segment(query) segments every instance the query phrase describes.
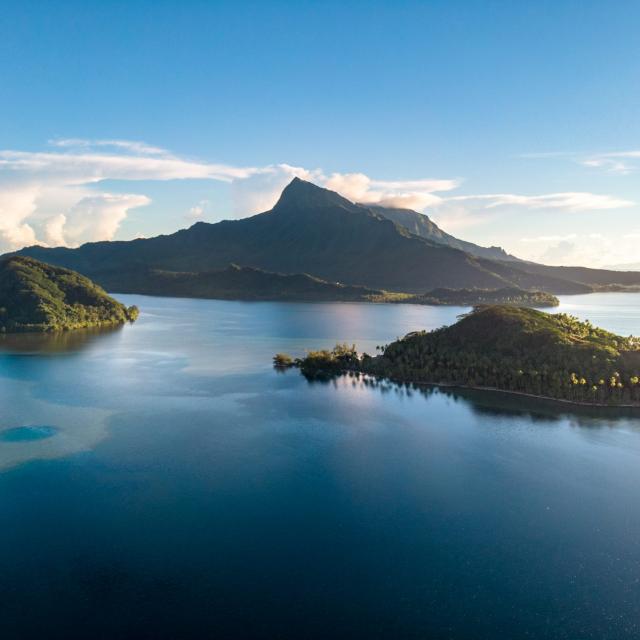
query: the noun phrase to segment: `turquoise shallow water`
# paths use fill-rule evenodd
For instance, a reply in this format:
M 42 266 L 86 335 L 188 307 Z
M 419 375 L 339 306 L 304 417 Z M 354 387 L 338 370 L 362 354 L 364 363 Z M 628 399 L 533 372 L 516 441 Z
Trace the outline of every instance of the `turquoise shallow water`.
M 58 431 L 54 427 L 42 425 L 37 426 L 24 426 L 8 428 L 0 432 L 0 441 L 7 442 L 17 442 L 39 440 L 51 437 Z
M 28 425 L 55 425 L 56 431 L 43 439 L 0 442 L 0 625 L 3 638 L 498 638 L 637 638 L 640 632 L 640 416 L 632 412 L 574 410 L 497 394 L 374 387 L 346 378 L 330 384 L 310 384 L 294 371 L 278 375 L 269 364 L 275 351 L 299 352 L 345 340 L 369 351 L 409 331 L 451 323 L 464 309 L 396 305 L 243 303 L 118 296 L 143 310 L 139 322 L 117 331 L 49 337 L 22 336 L 0 342 L 0 431 Z M 600 294 L 564 298 L 560 308 L 622 333 L 640 333 L 640 294 Z

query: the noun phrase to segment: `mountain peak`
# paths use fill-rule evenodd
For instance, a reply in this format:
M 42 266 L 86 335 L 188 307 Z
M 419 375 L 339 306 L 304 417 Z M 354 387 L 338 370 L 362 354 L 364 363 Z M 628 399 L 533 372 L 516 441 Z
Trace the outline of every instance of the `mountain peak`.
M 318 186 L 308 181 L 296 177 L 286 186 L 274 208 L 288 208 L 292 207 L 301 208 L 313 208 L 331 206 L 345 206 L 353 209 L 355 205 L 335 192 Z

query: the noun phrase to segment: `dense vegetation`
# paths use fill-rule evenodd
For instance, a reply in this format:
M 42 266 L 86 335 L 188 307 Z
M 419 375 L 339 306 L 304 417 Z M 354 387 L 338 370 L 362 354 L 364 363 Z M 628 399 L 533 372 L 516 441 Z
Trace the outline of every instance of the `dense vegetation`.
M 127 308 L 109 296 L 98 286 L 85 277 L 67 269 L 51 266 L 30 258 L 14 256 L 0 260 L 0 332 L 37 332 L 76 329 L 87 327 L 116 325 L 135 320 L 138 314 L 137 307 Z
M 457 290 L 440 288 L 424 294 L 397 293 L 326 281 L 306 274 L 285 274 L 270 272 L 260 269 L 231 265 L 225 269 L 194 273 L 165 271 L 156 269 L 134 269 L 123 279 L 119 273 L 113 282 L 109 276 L 105 276 L 107 288 L 123 293 L 144 293 L 149 295 L 239 300 L 270 301 L 357 301 L 383 303 L 405 303 L 431 305 L 454 305 L 471 306 L 490 303 L 511 304 L 523 306 L 554 306 L 559 303 L 555 296 L 542 292 L 532 292 L 514 288 L 505 288 L 496 290 L 476 289 Z
M 419 213 L 405 211 L 401 217 L 391 210 L 354 204 L 335 193 L 296 178 L 285 190 L 272 210 L 249 218 L 209 224 L 201 222 L 174 234 L 130 241 L 90 243 L 76 249 L 31 247 L 18 253 L 82 272 L 109 291 L 125 291 L 132 273 L 149 271 L 203 273 L 224 269 L 233 263 L 281 274 L 310 274 L 322 280 L 386 291 L 420 294 L 437 287 L 495 289 L 510 287 L 561 294 L 591 292 L 594 284 L 605 286 L 615 283 L 626 285 L 640 284 L 640 273 L 549 267 L 515 260 L 495 248 L 486 250 L 448 235 Z M 154 280 L 150 279 L 140 285 L 152 287 Z M 152 293 L 151 287 L 140 292 Z
M 302 373 L 309 378 L 329 378 L 347 371 L 359 370 L 362 360 L 359 356 L 355 345 L 338 344 L 331 350 L 309 351 L 304 358 L 294 359 L 287 354 L 279 353 L 274 356 L 273 361 L 275 369 L 286 369 L 294 366 L 299 367 Z
M 498 289 L 454 289 L 440 288 L 432 290 L 424 294 L 408 295 L 399 294 L 394 297 L 388 292 L 382 301 L 388 302 L 392 301 L 431 305 L 448 305 L 471 306 L 497 304 L 518 306 L 551 307 L 559 305 L 559 300 L 553 294 L 537 291 L 528 291 L 514 287 L 509 287 Z
M 130 272 L 125 280 L 121 281 L 120 276 L 113 282 L 107 277 L 107 287 L 122 293 L 141 293 L 162 296 L 206 298 L 230 300 L 279 301 L 367 301 L 377 297 L 383 300 L 385 292 L 364 287 L 346 285 L 329 282 L 304 274 L 282 274 L 249 267 L 231 265 L 225 269 L 194 273 L 188 272 L 175 272 L 152 269 L 137 269 Z
M 304 374 L 311 377 L 333 375 L 339 372 L 353 370 L 399 381 L 493 388 L 576 402 L 604 404 L 640 404 L 640 341 L 632 337 L 621 337 L 565 314 L 550 315 L 536 310 L 503 306 L 488 306 L 475 309 L 452 326 L 429 332 L 415 332 L 381 349 L 381 354 L 375 357 L 359 356 L 354 349 L 342 345 L 331 351 L 312 352 L 297 362 Z

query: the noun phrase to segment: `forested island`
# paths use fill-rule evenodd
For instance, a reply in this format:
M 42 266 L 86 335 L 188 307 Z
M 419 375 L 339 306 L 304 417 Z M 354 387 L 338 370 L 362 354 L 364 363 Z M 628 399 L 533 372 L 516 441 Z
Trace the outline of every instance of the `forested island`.
M 640 342 L 637 338 L 619 336 L 565 314 L 549 314 L 532 309 L 503 306 L 486 306 L 476 308 L 453 325 L 428 332 L 414 332 L 388 345 L 379 347 L 379 355 L 358 354 L 354 346 L 338 345 L 332 350 L 313 351 L 297 361 L 280 353 L 273 359 L 276 367 L 298 366 L 303 374 L 310 378 L 325 378 L 352 371 L 400 382 L 448 385 L 501 390 L 571 402 L 605 405 L 640 405 Z
M 126 307 L 111 297 L 100 287 L 84 276 L 65 268 L 52 266 L 28 257 L 14 256 L 0 260 L 0 332 L 39 332 L 62 331 L 91 327 L 112 326 L 135 320 L 138 315 L 138 307 Z

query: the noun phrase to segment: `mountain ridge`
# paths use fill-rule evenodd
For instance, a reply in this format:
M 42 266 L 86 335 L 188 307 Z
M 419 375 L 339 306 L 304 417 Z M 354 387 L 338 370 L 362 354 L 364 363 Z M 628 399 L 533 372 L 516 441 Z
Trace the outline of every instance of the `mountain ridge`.
M 503 248 L 495 246 L 485 247 L 459 239 L 441 229 L 428 215 L 406 208 L 400 208 L 377 205 L 361 205 L 367 206 L 376 213 L 395 222 L 413 234 L 443 245 L 462 250 L 475 256 L 488 259 L 520 262 L 520 259 L 507 253 Z
M 137 240 L 89 243 L 75 249 L 63 248 L 28 247 L 17 253 L 76 270 L 102 284 L 104 275 L 109 273 L 113 287 L 113 273 L 121 270 L 123 278 L 134 269 L 157 269 L 166 271 L 201 272 L 225 268 L 231 263 L 283 274 L 307 273 L 326 281 L 390 291 L 421 294 L 438 287 L 494 289 L 513 287 L 559 294 L 584 293 L 594 290 L 590 278 L 599 286 L 618 281 L 606 273 L 587 269 L 572 271 L 530 263 L 487 259 L 415 234 L 374 208 L 358 205 L 334 192 L 295 177 L 283 191 L 276 205 L 270 210 L 247 218 L 210 223 L 200 222 L 172 234 Z M 623 284 L 640 283 L 640 274 L 631 274 Z

